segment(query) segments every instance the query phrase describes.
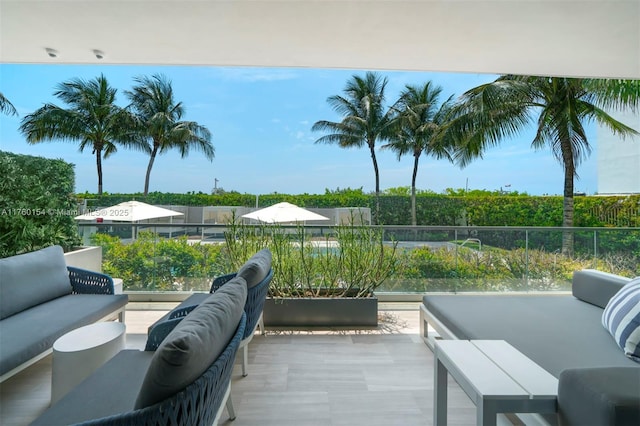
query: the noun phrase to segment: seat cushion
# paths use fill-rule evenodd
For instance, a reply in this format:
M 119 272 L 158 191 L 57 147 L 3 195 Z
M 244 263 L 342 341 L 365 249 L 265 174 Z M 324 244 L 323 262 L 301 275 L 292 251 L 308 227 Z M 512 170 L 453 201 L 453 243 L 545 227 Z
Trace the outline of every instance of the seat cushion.
M 618 346 L 623 349 L 625 355 L 640 363 L 640 276 L 627 284 L 617 293 L 612 297 L 603 312 L 602 319 L 603 326 L 610 332 Z
M 154 355 L 136 399 L 135 408 L 141 408 L 155 404 L 175 394 L 197 379 L 216 359 L 228 344 L 236 330 L 244 310 L 247 293 L 246 281 L 241 277 L 236 277 L 227 283 L 204 301 L 180 322 L 161 343 Z
M 488 294 L 484 295 L 426 295 L 423 299 L 426 308 L 452 332 L 458 339 L 472 339 L 505 340 L 557 378 L 561 371 L 568 368 L 578 368 L 612 366 L 640 367 L 640 365 L 627 358 L 601 324 L 602 309 L 594 305 L 581 301 L 570 295 L 541 295 Z
M 246 281 L 248 289 L 249 288 L 256 286 L 265 278 L 271 269 L 272 255 L 269 249 L 263 249 L 255 254 L 238 270 L 237 275 L 243 277 Z
M 44 426 L 73 424 L 128 412 L 133 410 L 134 402 L 154 353 L 136 350 L 122 350 L 85 380 L 63 397 L 53 406 L 46 410 L 32 425 Z
M 36 356 L 50 349 L 57 338 L 72 330 L 98 321 L 126 306 L 128 299 L 128 295 L 69 294 L 28 309 L 0 321 L 0 374 L 4 374 Z
M 66 266 L 63 249 L 59 246 L 52 246 L 33 252 L 0 259 L 0 320 L 42 303 L 71 293 L 72 289 Z

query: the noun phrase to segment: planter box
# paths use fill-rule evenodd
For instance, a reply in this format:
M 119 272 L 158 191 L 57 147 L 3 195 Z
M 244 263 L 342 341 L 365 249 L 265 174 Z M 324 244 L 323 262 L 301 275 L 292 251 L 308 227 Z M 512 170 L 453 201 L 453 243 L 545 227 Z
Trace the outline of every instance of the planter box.
M 378 297 L 354 298 L 347 297 L 331 298 L 313 297 L 315 298 L 267 298 L 264 305 L 263 316 L 265 326 L 282 327 L 378 327 Z

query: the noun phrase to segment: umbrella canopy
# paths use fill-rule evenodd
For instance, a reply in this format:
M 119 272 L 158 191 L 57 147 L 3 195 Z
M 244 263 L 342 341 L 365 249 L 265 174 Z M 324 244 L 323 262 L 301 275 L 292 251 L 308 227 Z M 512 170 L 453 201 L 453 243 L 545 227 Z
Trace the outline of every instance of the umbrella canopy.
M 240 216 L 244 218 L 253 219 L 263 222 L 268 223 L 302 222 L 305 221 L 313 221 L 330 220 L 328 218 L 305 209 L 286 202 L 282 202 L 256 211 Z
M 91 212 L 75 217 L 76 220 L 94 220 L 99 218 L 103 220 L 134 222 L 149 219 L 183 215 L 183 213 L 159 207 L 136 201 L 129 201 L 99 210 Z

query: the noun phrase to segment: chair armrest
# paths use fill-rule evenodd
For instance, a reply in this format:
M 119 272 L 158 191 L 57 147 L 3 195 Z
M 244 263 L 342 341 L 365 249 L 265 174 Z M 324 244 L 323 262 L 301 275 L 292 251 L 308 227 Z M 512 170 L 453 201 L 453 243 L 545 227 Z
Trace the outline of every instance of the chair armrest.
M 232 274 L 228 274 L 217 277 L 213 280 L 210 290 L 210 293 L 214 293 L 217 290 L 224 284 L 234 278 L 237 274 L 238 273 L 230 273 Z
M 70 281 L 72 288 L 72 293 L 79 294 L 114 294 L 114 284 L 112 278 L 108 275 L 96 272 L 73 267 L 67 266 Z
M 243 339 L 248 337 L 254 333 L 258 322 L 263 312 L 264 305 L 268 292 L 270 283 L 273 277 L 273 269 L 270 269 L 266 277 L 254 287 L 248 289 L 247 298 L 244 309 L 247 316 L 247 322 Z
M 148 334 L 148 338 L 145 347 L 144 351 L 155 351 L 167 336 L 184 317 L 184 316 L 176 318 L 166 320 L 156 324 L 149 330 Z
M 171 312 L 168 319 L 171 320 L 171 319 L 182 318 L 188 315 L 191 311 L 195 309 L 198 305 L 192 305 L 180 308 L 179 308 L 172 311 Z

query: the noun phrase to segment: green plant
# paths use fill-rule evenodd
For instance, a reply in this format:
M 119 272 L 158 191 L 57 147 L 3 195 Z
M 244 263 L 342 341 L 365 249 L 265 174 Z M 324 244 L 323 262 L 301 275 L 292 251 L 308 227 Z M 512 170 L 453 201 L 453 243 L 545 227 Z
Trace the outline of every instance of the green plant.
M 254 253 L 265 247 L 270 249 L 273 255 L 273 265 L 274 275 L 270 287 L 270 297 L 368 297 L 394 272 L 398 265 L 398 260 L 395 243 L 390 246 L 383 244 L 382 232 L 379 228 L 348 225 L 334 226 L 332 234 L 321 237 L 315 237 L 305 232 L 303 227 L 285 227 L 277 225 L 248 225 L 233 221 L 225 234 L 226 243 L 224 253 L 228 264 L 235 271 Z
M 228 271 L 223 270 L 220 256 L 221 246 L 189 242 L 186 237 L 171 239 L 163 239 L 150 232 L 140 232 L 137 239 L 129 244 L 123 244 L 119 238 L 103 234 L 95 234 L 92 238 L 92 243 L 103 247 L 103 271 L 112 276 L 122 278 L 126 290 L 149 291 L 180 291 L 209 290 L 212 278 Z
M 77 214 L 75 200 L 72 195 L 74 183 L 73 165 L 63 161 L 31 156 L 14 154 L 0 151 L 0 169 L 3 175 L 0 181 L 0 258 L 31 251 L 57 244 L 68 250 L 81 243 L 73 217 Z
M 630 277 L 638 275 L 638 257 L 632 253 L 617 252 L 609 253 L 595 260 L 590 256 L 569 257 L 561 254 L 559 250 L 551 252 L 540 249 L 526 249 L 520 248 L 508 250 L 483 245 L 481 250 L 466 247 L 448 248 L 437 248 L 421 247 L 402 250 L 399 256 L 400 266 L 381 289 L 385 291 L 408 292 L 459 291 L 543 291 L 567 289 L 574 271 L 587 268 L 593 268 Z

